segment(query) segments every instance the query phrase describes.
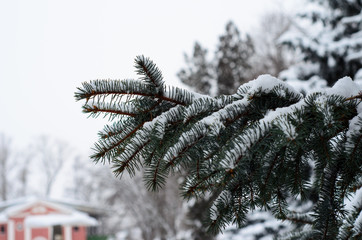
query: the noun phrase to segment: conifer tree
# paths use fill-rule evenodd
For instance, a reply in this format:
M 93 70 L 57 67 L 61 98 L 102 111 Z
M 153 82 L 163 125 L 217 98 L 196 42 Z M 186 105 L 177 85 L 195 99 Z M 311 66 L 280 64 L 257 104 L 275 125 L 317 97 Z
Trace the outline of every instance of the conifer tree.
M 178 76 L 182 82 L 190 86 L 199 93 L 211 95 L 216 93 L 219 94 L 232 94 L 232 89 L 236 89 L 241 84 L 253 78 L 253 71 L 251 63 L 252 58 L 255 52 L 253 40 L 247 33 L 244 38 L 240 35 L 240 31 L 234 23 L 230 21 L 226 25 L 224 34 L 220 36 L 214 58 L 211 60 L 207 60 L 207 50 L 203 48 L 200 43 L 196 42 L 194 46 L 193 54 L 190 58 L 185 54 L 186 67 L 181 69 L 178 74 Z
M 219 44 L 217 48 L 216 57 L 217 64 L 216 71 L 218 90 L 219 88 L 218 94 L 231 94 L 233 90 L 243 83 L 251 79 L 252 75 L 252 71 L 251 58 L 255 51 L 253 42 L 250 36 L 246 35 L 245 39 L 242 38 L 238 29 L 233 22 L 229 22 L 226 26 L 226 33 L 219 38 Z
M 215 80 L 215 74 L 213 68 L 212 63 L 207 60 L 207 49 L 202 48 L 201 43 L 195 42 L 193 52 L 193 56 L 189 57 L 185 54 L 186 67 L 180 70 L 177 75 L 182 82 L 190 86 L 196 91 L 203 94 L 209 94 L 212 87 L 212 84 Z
M 285 35 L 282 39 L 284 43 L 299 51 L 303 54 L 304 62 L 298 65 L 290 71 L 297 79 L 307 80 L 314 76 L 326 80 L 330 87 L 340 78 L 346 76 L 354 77 L 358 70 L 362 68 L 362 12 L 362 0 L 309 0 L 309 4 L 299 16 L 311 23 L 306 27 L 300 27 L 298 30 Z
M 210 232 L 219 233 L 230 223 L 242 228 L 247 212 L 257 207 L 269 210 L 277 219 L 298 223 L 302 228 L 285 236 L 285 239 L 360 239 L 362 235 L 362 200 L 355 196 L 355 192 L 359 193 L 362 186 L 362 88 L 347 77 L 341 79 L 330 89 L 304 96 L 285 83 L 268 75 L 263 75 L 254 80 L 240 86 L 235 94 L 216 97 L 202 96 L 189 91 L 165 85 L 160 71 L 152 61 L 142 56 L 136 58 L 135 66 L 141 77 L 137 80 L 97 80 L 84 83 L 75 94 L 76 100 L 86 100 L 82 111 L 96 117 L 100 115 L 108 116 L 112 122 L 99 133 L 99 141 L 95 144 L 93 158 L 97 162 L 108 162 L 117 177 L 127 171 L 132 177 L 139 168 L 144 168 L 144 177 L 147 188 L 155 191 L 164 186 L 169 176 L 180 171 L 187 174 L 181 186 L 185 200 L 211 193 L 218 195 L 209 211 L 207 220 Z M 293 199 L 312 200 L 308 209 L 300 209 L 289 204 Z M 353 207 L 345 206 L 346 198 L 354 198 Z

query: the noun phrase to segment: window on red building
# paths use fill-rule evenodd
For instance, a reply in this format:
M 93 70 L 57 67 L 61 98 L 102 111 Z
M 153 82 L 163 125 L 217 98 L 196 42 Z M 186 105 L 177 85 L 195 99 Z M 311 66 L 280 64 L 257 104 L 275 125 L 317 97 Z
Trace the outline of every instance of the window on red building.
M 0 225 L 0 234 L 5 234 L 6 232 L 6 230 L 5 225 Z
M 17 223 L 16 228 L 17 231 L 23 231 L 23 224 L 21 223 Z

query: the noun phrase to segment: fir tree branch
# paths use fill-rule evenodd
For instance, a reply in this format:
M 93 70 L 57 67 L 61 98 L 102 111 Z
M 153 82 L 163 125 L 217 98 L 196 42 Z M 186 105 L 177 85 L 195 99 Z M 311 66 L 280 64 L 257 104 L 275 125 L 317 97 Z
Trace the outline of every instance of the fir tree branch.
M 150 140 L 148 140 L 141 146 L 130 156 L 124 161 L 121 160 L 119 163 L 114 164 L 114 169 L 113 171 L 116 177 L 120 176 L 126 168 L 132 177 L 135 173 L 133 169 L 134 168 L 129 168 L 130 165 L 132 161 L 141 150 L 148 144 L 149 144 Z
M 175 165 L 175 161 L 179 159 L 182 155 L 194 146 L 202 139 L 206 136 L 204 135 L 200 135 L 190 144 L 186 145 L 181 149 L 180 150 L 177 154 L 172 156 L 167 162 L 165 166 L 165 170 L 171 167 L 174 167 Z M 169 153 L 169 154 L 170 155 L 172 152 Z
M 336 189 L 335 190 L 336 183 L 339 167 L 336 163 L 328 163 L 324 171 L 325 172 L 323 181 L 321 186 L 320 193 L 320 198 L 316 206 L 316 212 L 319 214 L 315 220 L 314 225 L 315 229 L 320 231 L 324 234 L 320 238 L 327 240 L 336 237 L 336 233 L 338 229 L 337 217 L 334 213 L 337 211 L 337 206 L 335 197 L 335 193 Z
M 144 76 L 143 80 L 147 82 L 152 83 L 157 89 L 158 87 L 158 92 L 162 94 L 162 89 L 163 83 L 162 79 L 163 79 L 161 71 L 158 68 L 153 62 L 152 60 L 141 55 L 142 56 L 137 56 L 135 60 L 135 66 L 137 70 L 137 73 Z
M 111 144 L 111 145 L 107 147 L 103 147 L 99 152 L 91 156 L 91 158 L 93 158 L 97 160 L 103 157 L 108 152 L 112 150 L 118 146 L 126 140 L 135 133 L 137 132 L 137 130 L 141 128 L 144 124 L 144 121 L 137 126 L 130 132 L 127 135 L 116 142 Z
M 362 135 L 360 135 L 357 139 L 352 152 L 351 157 L 352 159 L 355 155 L 356 157 L 356 153 L 358 149 L 358 145 L 359 146 L 362 139 Z
M 152 162 L 149 167 L 146 171 L 145 178 L 146 182 L 146 186 L 148 190 L 157 191 L 164 185 L 166 180 L 165 180 L 167 176 L 167 171 L 163 171 L 162 167 L 162 163 L 163 161 L 161 157 L 158 157 L 155 165 L 154 162 Z
M 132 80 L 96 80 L 92 81 L 83 83 L 82 82 L 83 88 L 78 88 L 78 92 L 75 93 L 75 97 L 77 101 L 85 99 L 87 102 L 91 99 L 98 97 L 123 95 L 136 96 L 140 96 L 160 99 L 166 101 L 173 103 L 182 105 L 186 105 L 186 103 L 176 99 L 174 99 L 169 96 L 164 96 L 156 92 L 148 85 L 144 83 L 138 81 Z
M 193 185 L 189 187 L 187 187 L 187 191 L 185 193 L 185 197 L 188 198 L 195 194 L 195 193 L 197 190 L 198 186 L 202 184 L 208 180 L 213 176 L 219 172 L 218 170 L 215 170 L 211 172 L 211 173 L 204 177 L 199 181 L 198 181 Z
M 93 80 L 95 81 L 86 82 L 82 83 L 82 88 L 76 88 L 79 90 L 75 93 L 75 97 L 77 101 L 85 99 L 87 101 L 96 97 L 100 96 L 135 95 L 152 97 L 155 93 L 150 86 L 144 83 L 138 81 L 132 80 Z
M 134 113 L 127 111 L 117 110 L 117 108 L 113 108 L 105 106 L 102 108 L 96 105 L 90 106 L 92 105 L 84 105 L 83 108 L 83 112 L 86 113 L 91 113 L 95 114 L 102 113 L 114 115 L 125 115 L 133 117 L 136 116 L 136 113 Z
M 277 162 L 278 158 L 278 154 L 276 154 L 272 162 L 271 166 L 270 166 L 267 174 L 264 180 L 264 183 L 263 188 L 265 188 L 268 182 L 268 181 L 273 169 L 274 169 L 274 167 Z M 285 150 L 286 146 L 285 148 L 284 146 L 284 152 Z
M 335 239 L 345 213 L 343 207 L 344 193 L 348 196 L 361 173 L 359 154 L 361 140 L 360 123 L 352 127 L 349 121 L 357 116 L 356 102 L 347 103 L 345 101 L 362 98 L 358 95 L 349 99 L 325 93 L 312 94 L 303 99 L 301 95 L 279 80 L 266 76 L 246 84 L 238 89 L 238 94 L 225 97 L 214 98 L 198 95 L 190 91 L 164 86 L 161 73 L 152 61 L 142 56 L 136 59 L 136 66 L 142 81 L 95 81 L 83 84 L 76 94 L 77 100 L 85 99 L 84 111 L 97 116 L 101 113 L 114 117 L 123 116 L 112 126 L 106 126 L 100 134 L 100 141 L 96 145 L 97 153 L 91 157 L 97 160 L 108 158 L 118 177 L 126 169 L 132 176 L 140 166 L 146 167 L 144 173 L 147 189 L 156 190 L 163 186 L 170 172 L 180 171 L 186 174 L 182 189 L 185 198 L 197 197 L 208 192 L 219 195 L 210 212 L 210 229 L 217 232 L 231 222 L 241 226 L 246 212 L 257 206 L 272 209 L 274 216 L 299 224 L 311 225 L 311 231 L 295 235 L 313 238 Z M 288 198 L 299 195 L 310 198 L 314 205 L 310 218 L 306 215 L 290 214 L 287 204 Z M 314 167 L 313 178 L 310 177 L 310 163 Z M 127 96 L 126 103 L 122 100 L 122 96 Z M 309 181 L 312 186 L 308 189 Z

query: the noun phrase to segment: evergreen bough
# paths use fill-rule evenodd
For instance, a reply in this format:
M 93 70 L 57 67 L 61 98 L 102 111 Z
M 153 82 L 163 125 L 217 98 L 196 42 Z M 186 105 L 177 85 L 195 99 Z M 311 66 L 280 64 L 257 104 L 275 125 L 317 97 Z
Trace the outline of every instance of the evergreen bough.
M 138 80 L 97 80 L 83 83 L 75 94 L 76 100 L 86 100 L 82 111 L 96 117 L 101 114 L 109 117 L 111 124 L 104 127 L 94 148 L 95 152 L 91 157 L 95 162 L 110 163 L 116 176 L 120 176 L 126 171 L 132 176 L 143 167 L 145 183 L 148 189 L 155 191 L 162 187 L 171 173 L 181 172 L 185 177 L 181 187 L 183 198 L 188 199 L 212 192 L 219 195 L 209 211 L 208 223 L 210 231 L 215 234 L 221 231 L 230 223 L 242 228 L 247 212 L 256 208 L 270 210 L 277 219 L 294 222 L 301 228 L 283 237 L 287 239 L 362 239 L 362 199 L 355 200 L 353 208 L 345 206 L 346 200 L 362 187 L 362 119 L 361 88 L 349 78 L 340 79 L 332 89 L 304 96 L 285 83 L 268 75 L 264 75 L 239 87 L 235 94 L 212 97 L 165 85 L 160 71 L 152 61 L 140 55 L 135 61 L 137 72 L 142 77 Z M 288 204 L 293 199 L 308 201 L 309 207 L 299 209 Z

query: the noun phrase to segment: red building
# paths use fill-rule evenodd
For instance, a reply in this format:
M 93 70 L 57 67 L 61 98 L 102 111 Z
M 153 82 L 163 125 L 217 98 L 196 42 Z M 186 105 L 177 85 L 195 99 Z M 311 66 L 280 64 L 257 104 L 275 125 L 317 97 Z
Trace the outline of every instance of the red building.
M 41 200 L 33 198 L 25 201 L 17 201 L 0 204 L 0 240 L 87 240 L 87 227 L 97 225 L 97 220 L 85 213 L 63 204 L 46 200 Z

